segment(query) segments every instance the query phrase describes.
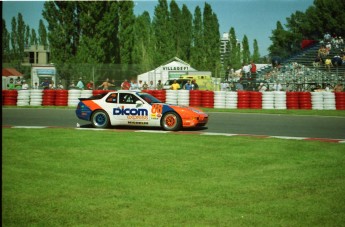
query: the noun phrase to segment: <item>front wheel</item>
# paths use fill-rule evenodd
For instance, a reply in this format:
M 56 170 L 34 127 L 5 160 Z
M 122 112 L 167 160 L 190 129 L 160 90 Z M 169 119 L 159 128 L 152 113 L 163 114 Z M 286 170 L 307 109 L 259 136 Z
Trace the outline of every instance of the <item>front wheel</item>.
M 92 125 L 96 128 L 107 128 L 109 125 L 110 120 L 109 119 L 108 114 L 104 111 L 99 110 L 94 112 L 91 118 Z
M 168 112 L 170 113 L 167 113 L 163 116 L 161 124 L 164 130 L 171 131 L 176 131 L 180 129 L 182 125 L 182 122 L 180 116 L 176 113 L 172 112 Z

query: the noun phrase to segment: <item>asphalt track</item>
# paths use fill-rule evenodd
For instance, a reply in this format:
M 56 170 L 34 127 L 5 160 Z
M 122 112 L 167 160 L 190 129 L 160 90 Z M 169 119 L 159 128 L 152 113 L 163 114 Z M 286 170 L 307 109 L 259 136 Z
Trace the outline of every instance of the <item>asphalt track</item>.
M 219 133 L 264 136 L 295 137 L 300 137 L 317 138 L 345 140 L 345 117 L 304 116 L 290 115 L 258 114 L 230 113 L 217 113 L 211 112 L 209 122 L 206 127 L 194 129 L 188 129 L 187 132 Z M 2 108 L 2 127 L 23 126 L 36 126 L 57 127 L 76 128 L 77 123 L 83 128 L 92 128 L 89 122 L 78 119 L 75 114 L 75 110 L 71 109 L 27 108 Z M 128 130 L 128 127 L 114 127 L 114 129 L 124 129 Z M 134 131 L 135 130 L 144 128 L 133 127 Z M 158 127 L 153 130 L 161 130 Z

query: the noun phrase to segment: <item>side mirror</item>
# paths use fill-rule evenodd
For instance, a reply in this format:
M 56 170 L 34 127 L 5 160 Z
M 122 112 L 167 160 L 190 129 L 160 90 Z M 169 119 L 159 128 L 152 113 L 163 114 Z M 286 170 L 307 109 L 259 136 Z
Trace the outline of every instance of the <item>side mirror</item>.
M 139 107 L 143 105 L 143 102 L 139 100 L 137 101 L 136 102 L 136 107 Z

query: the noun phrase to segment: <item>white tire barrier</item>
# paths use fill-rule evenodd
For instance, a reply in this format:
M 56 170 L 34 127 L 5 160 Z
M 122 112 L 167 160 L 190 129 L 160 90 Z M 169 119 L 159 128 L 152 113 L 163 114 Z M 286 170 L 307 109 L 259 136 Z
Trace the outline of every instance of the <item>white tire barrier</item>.
M 42 105 L 43 95 L 43 90 L 31 90 L 30 95 L 30 106 L 40 106 Z

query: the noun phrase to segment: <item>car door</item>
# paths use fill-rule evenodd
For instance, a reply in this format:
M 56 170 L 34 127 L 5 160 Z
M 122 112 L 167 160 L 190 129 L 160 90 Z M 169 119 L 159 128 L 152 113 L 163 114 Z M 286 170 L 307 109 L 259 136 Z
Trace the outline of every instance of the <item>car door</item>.
M 118 107 L 113 109 L 113 113 L 114 117 L 120 121 L 122 125 L 148 125 L 149 123 L 149 119 L 150 105 L 147 104 L 142 102 L 134 93 L 119 93 L 119 98 Z M 137 101 L 141 101 L 140 105 L 139 103 L 138 105 Z

